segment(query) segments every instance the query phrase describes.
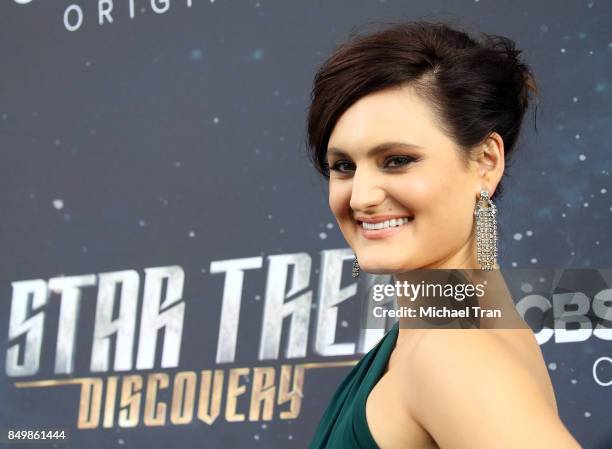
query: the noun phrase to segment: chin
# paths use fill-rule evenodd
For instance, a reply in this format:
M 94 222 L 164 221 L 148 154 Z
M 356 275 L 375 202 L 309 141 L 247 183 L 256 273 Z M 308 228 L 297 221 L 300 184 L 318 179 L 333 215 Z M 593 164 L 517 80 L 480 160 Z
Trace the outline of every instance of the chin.
M 389 275 L 395 273 L 399 271 L 397 268 L 370 268 L 368 269 L 361 267 L 361 271 L 368 274 L 375 275 Z
M 371 274 L 383 275 L 392 274 L 402 270 L 403 265 L 399 262 L 395 262 L 386 258 L 382 257 L 382 260 L 374 260 L 371 258 L 364 258 L 363 263 L 359 256 L 357 256 L 361 271 Z

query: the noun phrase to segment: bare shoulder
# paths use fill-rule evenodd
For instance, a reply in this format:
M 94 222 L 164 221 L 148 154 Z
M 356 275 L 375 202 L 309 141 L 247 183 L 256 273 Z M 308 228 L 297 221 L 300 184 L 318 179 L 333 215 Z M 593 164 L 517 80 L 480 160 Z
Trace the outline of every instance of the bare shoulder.
M 408 352 L 403 355 L 399 363 L 410 388 L 406 389 L 403 400 L 412 418 L 425 428 L 443 449 L 486 448 L 552 447 L 573 449 L 581 448 L 559 419 L 556 409 L 551 403 L 541 382 L 534 374 L 533 361 L 522 352 L 530 345 L 528 330 L 521 333 L 483 330 L 434 329 L 421 333 Z

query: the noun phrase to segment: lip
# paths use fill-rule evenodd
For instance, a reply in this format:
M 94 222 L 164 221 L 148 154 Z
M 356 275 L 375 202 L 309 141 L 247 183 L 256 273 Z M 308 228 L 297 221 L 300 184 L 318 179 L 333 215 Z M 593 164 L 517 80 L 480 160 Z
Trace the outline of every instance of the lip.
M 361 222 L 372 223 L 376 223 L 388 220 L 407 217 L 411 218 L 414 217 L 406 214 L 400 215 L 396 214 L 394 215 L 380 215 L 369 217 L 363 216 L 359 216 L 355 217 L 355 220 Z
M 355 223 L 358 227 L 361 235 L 367 239 L 380 239 L 389 237 L 397 234 L 403 231 L 407 227 L 414 221 L 414 217 L 408 217 L 409 221 L 405 224 L 398 226 L 380 229 L 364 229 L 360 222 L 363 221 L 370 223 L 370 222 L 374 222 L 374 223 L 388 219 L 371 221 L 369 220 L 360 220 Z M 394 216 L 393 218 L 401 218 L 406 216 Z

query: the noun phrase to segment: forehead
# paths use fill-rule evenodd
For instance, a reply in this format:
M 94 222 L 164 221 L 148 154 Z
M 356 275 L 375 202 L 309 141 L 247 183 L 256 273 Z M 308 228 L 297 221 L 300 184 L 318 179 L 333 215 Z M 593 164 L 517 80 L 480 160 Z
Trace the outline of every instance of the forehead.
M 401 86 L 387 89 L 370 94 L 361 98 L 345 111 L 338 120 L 330 136 L 328 147 L 335 147 L 350 152 L 368 148 L 377 143 L 391 140 L 396 141 L 406 141 L 425 147 L 451 143 L 436 126 L 434 113 L 423 99 L 415 93 L 414 89 L 408 86 Z

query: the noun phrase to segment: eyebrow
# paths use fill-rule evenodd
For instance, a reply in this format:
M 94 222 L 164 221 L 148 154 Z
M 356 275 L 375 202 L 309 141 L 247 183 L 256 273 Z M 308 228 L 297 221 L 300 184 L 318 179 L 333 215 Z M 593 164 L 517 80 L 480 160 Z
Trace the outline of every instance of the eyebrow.
M 367 151 L 367 156 L 372 156 L 388 150 L 396 148 L 411 149 L 423 149 L 423 147 L 415 144 L 404 142 L 383 142 L 373 147 Z M 349 156 L 344 150 L 334 147 L 329 147 L 327 153 L 329 155 Z

